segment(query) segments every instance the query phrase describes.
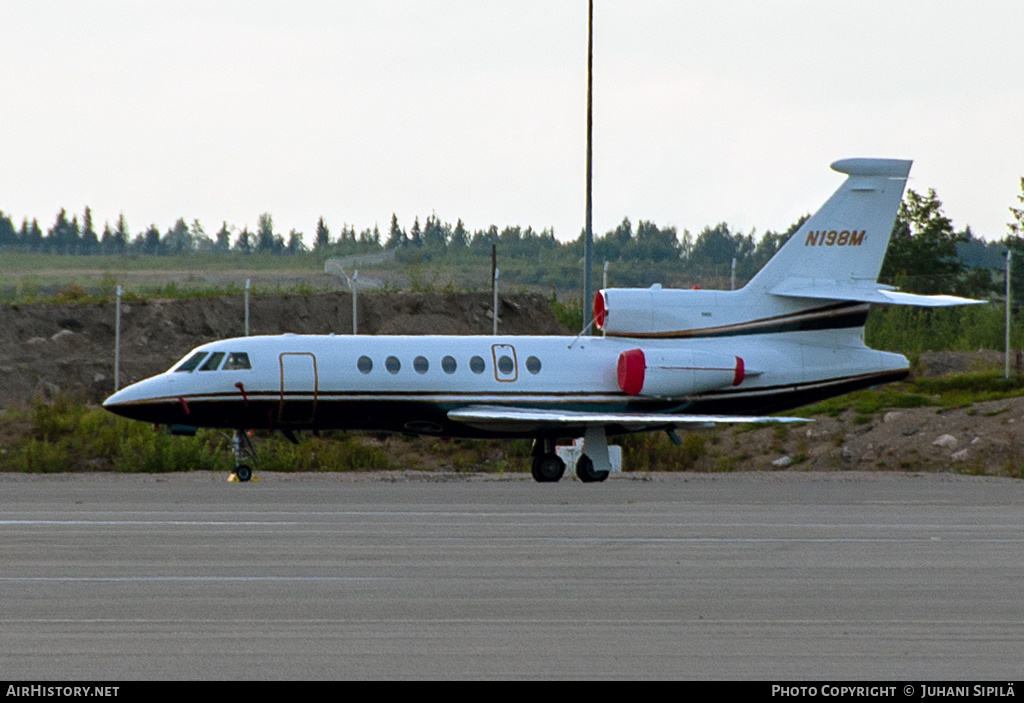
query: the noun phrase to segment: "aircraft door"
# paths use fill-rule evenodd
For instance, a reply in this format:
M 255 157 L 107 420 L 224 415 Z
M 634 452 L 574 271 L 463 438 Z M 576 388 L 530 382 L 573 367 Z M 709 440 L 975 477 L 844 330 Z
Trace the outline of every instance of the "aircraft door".
M 316 410 L 318 391 L 318 378 L 316 358 L 313 353 L 283 353 L 279 355 L 281 375 L 281 392 L 278 419 L 279 424 L 307 424 L 313 422 Z
M 517 358 L 515 350 L 512 345 L 500 344 L 496 344 L 492 346 L 492 354 L 494 365 L 494 371 L 496 380 L 500 382 L 513 382 L 517 380 L 518 372 Z

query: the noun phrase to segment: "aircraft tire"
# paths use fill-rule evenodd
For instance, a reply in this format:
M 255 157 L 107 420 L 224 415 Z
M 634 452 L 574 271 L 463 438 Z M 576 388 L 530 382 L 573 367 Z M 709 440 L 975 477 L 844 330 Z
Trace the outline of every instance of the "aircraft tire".
M 252 476 L 252 471 L 250 467 L 244 464 L 236 467 L 234 472 L 240 482 L 247 482 L 251 480 Z
M 580 481 L 585 483 L 594 482 L 604 482 L 608 477 L 609 471 L 595 471 L 592 459 L 585 454 L 581 455 L 576 464 L 576 474 Z
M 553 453 L 549 453 L 534 458 L 532 465 L 532 474 L 535 481 L 543 483 L 548 482 L 558 482 L 562 477 L 565 470 L 565 464 L 560 457 Z

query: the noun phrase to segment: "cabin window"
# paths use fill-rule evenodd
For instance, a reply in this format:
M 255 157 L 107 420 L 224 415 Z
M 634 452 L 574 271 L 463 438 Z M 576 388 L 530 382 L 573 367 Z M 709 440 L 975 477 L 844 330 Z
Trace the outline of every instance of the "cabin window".
M 478 356 L 473 356 L 470 360 L 470 368 L 472 372 L 476 374 L 480 374 L 484 372 L 485 368 L 485 363 L 482 357 Z
M 364 355 L 359 358 L 357 363 L 357 367 L 360 372 L 364 374 L 368 374 L 372 371 L 373 367 L 373 363 L 371 358 Z
M 175 372 L 192 372 L 201 362 L 206 356 L 208 352 L 197 352 L 188 358 L 175 369 Z
M 445 356 L 442 360 L 441 364 L 443 369 L 445 373 L 449 374 L 453 374 L 457 369 L 457 363 L 453 356 Z
M 225 355 L 225 352 L 213 352 L 206 362 L 200 367 L 199 371 L 209 371 L 217 369 Z
M 542 366 L 540 361 L 537 357 L 533 356 L 529 356 L 526 361 L 526 367 L 529 372 L 534 375 L 539 373 Z
M 247 353 L 239 352 L 233 352 L 229 354 L 221 370 L 247 370 L 251 369 L 250 361 Z
M 417 356 L 414 360 L 413 365 L 415 371 L 420 374 L 425 374 L 429 369 L 429 362 L 425 357 L 421 356 Z
M 385 362 L 385 367 L 389 373 L 393 374 L 397 374 L 401 368 L 401 364 L 398 358 L 394 356 L 388 356 Z

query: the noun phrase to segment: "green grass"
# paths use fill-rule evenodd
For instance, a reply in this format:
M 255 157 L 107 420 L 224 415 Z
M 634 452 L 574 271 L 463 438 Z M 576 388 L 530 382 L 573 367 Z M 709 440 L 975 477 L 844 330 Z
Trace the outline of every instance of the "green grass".
M 91 407 L 70 396 L 61 395 L 52 403 L 38 403 L 25 410 L 7 409 L 0 416 L 0 433 L 5 439 L 0 446 L 0 471 L 45 473 L 103 471 L 142 473 L 207 470 L 229 472 L 234 463 L 228 434 L 220 431 L 200 429 L 195 436 L 172 436 L 164 429 L 118 417 L 100 408 Z M 395 437 L 380 438 L 347 432 L 326 432 L 318 436 L 301 432 L 299 445 L 294 445 L 279 434 L 261 434 L 257 439 L 259 458 L 256 469 L 266 471 L 367 471 L 404 468 L 432 469 L 440 464 L 467 471 L 526 471 L 529 467 L 530 441 L 498 442 Z
M 1024 378 L 1005 379 L 998 371 L 980 374 L 955 374 L 939 378 L 917 379 L 911 382 L 893 384 L 876 389 L 867 389 L 830 399 L 792 411 L 790 415 L 825 415 L 836 417 L 851 409 L 857 416 L 870 416 L 888 410 L 933 406 L 942 410 L 964 407 L 977 403 L 1005 399 L 1024 395 Z
M 907 306 L 882 306 L 871 309 L 865 329 L 865 342 L 872 348 L 899 352 L 914 357 L 925 351 L 975 351 L 981 349 L 1004 350 L 1005 314 L 1003 306 L 998 303 L 948 308 L 918 308 Z M 1024 346 L 1024 321 L 1016 314 L 1011 327 L 1011 347 L 1018 350 Z
M 303 253 L 291 256 L 282 256 L 266 253 L 257 253 L 246 255 L 205 252 L 164 256 L 140 255 L 136 254 L 83 256 L 4 251 L 2 255 L 3 267 L 2 282 L 6 277 L 37 274 L 41 272 L 77 272 L 88 271 L 129 272 L 159 270 L 166 271 L 216 272 L 225 271 L 263 271 L 322 272 L 327 256 L 310 253 Z
M 0 256 L 0 301 L 13 304 L 52 302 L 65 304 L 88 303 L 114 300 L 118 285 L 122 286 L 125 301 L 153 298 L 210 297 L 241 294 L 246 277 L 253 280 L 252 294 L 281 293 L 308 293 L 337 288 L 339 284 L 323 274 L 324 256 L 309 253 L 292 256 L 278 256 L 270 254 L 228 255 L 210 253 L 170 256 L 67 256 L 4 251 Z M 273 281 L 283 277 L 287 283 L 282 286 Z

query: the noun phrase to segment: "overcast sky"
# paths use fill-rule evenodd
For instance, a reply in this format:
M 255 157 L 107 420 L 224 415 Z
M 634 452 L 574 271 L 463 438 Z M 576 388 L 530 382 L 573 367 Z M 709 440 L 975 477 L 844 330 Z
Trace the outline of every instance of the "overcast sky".
M 134 234 L 153 223 L 164 232 L 180 217 L 199 220 L 212 235 L 222 223 L 255 229 L 260 213 L 271 212 L 278 232 L 302 231 L 311 245 L 317 218 L 323 215 L 335 236 L 343 223 L 387 230 L 393 211 L 404 228 L 432 213 L 473 230 L 496 224 L 553 228 L 559 240 L 577 237 L 585 216 L 586 0 L 302 0 L 298 2 L 191 0 L 0 0 L 0 208 L 16 221 L 34 217 L 48 229 L 61 206 L 78 215 L 90 205 L 98 231 L 123 211 Z M 1024 1 L 887 0 L 595 1 L 594 230 L 600 235 L 628 216 L 694 231 L 723 220 L 738 231 L 782 230 L 802 214 L 816 209 L 843 180 L 827 164 L 849 156 L 914 158 L 910 188 L 936 190 L 954 224 L 991 239 L 1002 238 L 1024 174 Z

